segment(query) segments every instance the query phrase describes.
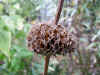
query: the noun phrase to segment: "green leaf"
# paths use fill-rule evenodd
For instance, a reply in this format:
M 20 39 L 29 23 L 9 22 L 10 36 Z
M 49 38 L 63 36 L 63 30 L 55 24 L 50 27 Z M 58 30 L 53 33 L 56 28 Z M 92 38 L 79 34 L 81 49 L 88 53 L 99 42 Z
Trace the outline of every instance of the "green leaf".
M 33 53 L 23 48 L 24 49 L 20 49 L 16 54 L 16 56 L 20 58 L 24 58 L 30 56 L 34 55 L 33 54 Z
M 5 56 L 10 57 L 9 52 L 11 44 L 11 32 L 7 32 L 2 30 L 2 32 L 0 29 L 0 50 L 3 54 L 4 53 Z

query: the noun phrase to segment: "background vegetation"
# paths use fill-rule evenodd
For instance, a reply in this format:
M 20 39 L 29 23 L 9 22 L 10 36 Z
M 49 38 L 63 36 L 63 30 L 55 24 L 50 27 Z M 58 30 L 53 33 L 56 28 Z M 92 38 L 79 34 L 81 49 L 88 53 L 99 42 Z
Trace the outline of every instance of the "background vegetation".
M 0 75 L 42 75 L 43 71 L 44 61 L 44 57 L 37 55 L 33 52 L 28 51 L 27 47 L 26 46 L 26 38 L 27 32 L 28 32 L 31 25 L 37 22 L 52 21 L 56 12 L 57 4 L 57 0 L 0 0 Z M 100 73 L 100 26 L 100 0 L 65 0 L 62 15 L 59 23 L 60 23 L 66 26 L 69 32 L 71 32 L 76 35 L 79 44 L 77 49 L 76 49 L 75 53 L 71 54 L 67 54 L 66 56 L 62 56 L 52 57 L 49 66 L 49 75 L 99 75 Z

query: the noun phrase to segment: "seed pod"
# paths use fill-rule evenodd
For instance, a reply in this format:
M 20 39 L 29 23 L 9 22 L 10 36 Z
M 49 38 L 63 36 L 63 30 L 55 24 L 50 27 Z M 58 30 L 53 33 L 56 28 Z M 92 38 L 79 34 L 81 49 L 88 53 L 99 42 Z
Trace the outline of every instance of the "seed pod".
M 73 37 L 67 32 L 65 27 L 61 25 L 57 25 L 49 24 L 51 25 L 44 23 L 40 23 L 42 24 L 36 24 L 32 26 L 27 36 L 27 45 L 29 49 L 30 50 L 31 50 L 39 54 L 46 55 L 47 57 L 48 53 L 50 55 L 57 55 L 55 54 L 66 55 L 64 54 L 69 53 L 74 52 L 74 50 L 76 47 L 76 42 L 73 40 L 72 39 Z

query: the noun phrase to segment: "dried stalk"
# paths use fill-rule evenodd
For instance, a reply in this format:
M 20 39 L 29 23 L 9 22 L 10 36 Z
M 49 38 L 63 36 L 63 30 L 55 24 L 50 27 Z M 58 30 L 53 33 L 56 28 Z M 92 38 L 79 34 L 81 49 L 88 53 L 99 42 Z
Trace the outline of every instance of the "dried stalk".
M 44 74 L 42 75 L 47 75 L 48 71 L 48 68 L 50 56 L 46 56 L 45 59 L 45 63 Z
M 56 24 L 57 25 L 59 20 L 62 9 L 64 1 L 65 0 L 59 0 L 58 5 L 57 13 L 56 14 L 54 24 Z
M 57 25 L 59 20 L 62 9 L 64 1 L 65 0 L 59 0 L 58 5 L 58 7 L 57 12 L 55 17 L 54 24 L 56 24 Z M 48 68 L 50 56 L 49 55 L 45 57 L 45 63 L 44 74 L 42 75 L 47 75 L 48 73 Z

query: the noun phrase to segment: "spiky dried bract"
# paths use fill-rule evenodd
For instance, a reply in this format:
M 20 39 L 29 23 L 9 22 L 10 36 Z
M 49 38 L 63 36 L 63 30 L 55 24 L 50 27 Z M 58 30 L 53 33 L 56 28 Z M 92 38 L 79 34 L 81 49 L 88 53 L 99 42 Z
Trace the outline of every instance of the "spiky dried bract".
M 45 24 L 40 23 L 42 24 L 38 24 L 32 25 L 32 26 L 29 33 L 28 34 L 27 39 L 27 43 L 29 50 L 31 50 L 39 54 L 46 55 L 57 55 L 55 54 L 65 55 L 66 53 L 70 53 L 74 51 L 75 47 L 75 41 L 71 38 L 74 38 L 67 32 L 65 27 L 61 25 L 52 25 L 54 24 L 49 25 L 44 23 Z

